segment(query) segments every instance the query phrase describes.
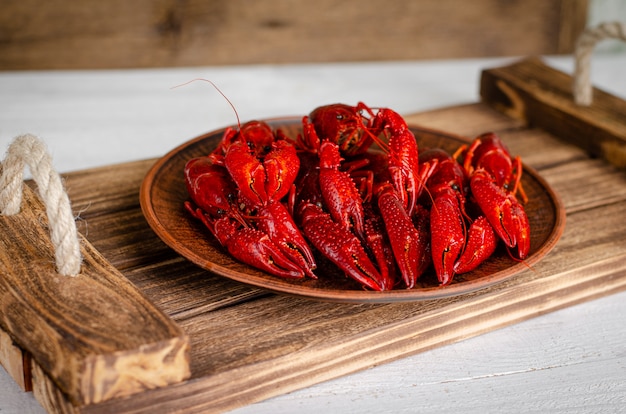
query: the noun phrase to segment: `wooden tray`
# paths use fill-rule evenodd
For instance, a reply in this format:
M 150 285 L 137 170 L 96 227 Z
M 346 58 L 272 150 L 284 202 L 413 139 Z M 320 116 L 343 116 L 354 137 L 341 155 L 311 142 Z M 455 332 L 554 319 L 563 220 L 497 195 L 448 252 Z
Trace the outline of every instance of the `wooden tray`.
M 141 161 L 68 174 L 66 178 L 74 210 L 82 211 L 79 229 L 98 252 L 189 338 L 191 378 L 177 383 L 93 403 L 72 402 L 67 390 L 59 385 L 57 374 L 47 369 L 45 362 L 35 358 L 12 327 L 2 324 L 0 360 L 23 388 L 30 389 L 49 412 L 221 412 L 469 337 L 586 300 L 626 289 L 626 223 L 621 219 L 626 208 L 626 174 L 552 134 L 497 111 L 484 102 L 408 116 L 408 122 L 471 137 L 490 129 L 501 135 L 513 153 L 521 155 L 526 164 L 537 170 L 560 196 L 567 211 L 567 226 L 556 248 L 542 260 L 505 282 L 459 296 L 415 302 L 380 304 L 338 304 L 276 294 L 209 273 L 179 256 L 156 236 L 143 218 L 138 197 L 141 182 L 155 160 Z M 9 312 L 1 302 L 0 315 Z M 502 73 L 515 72 L 503 67 Z

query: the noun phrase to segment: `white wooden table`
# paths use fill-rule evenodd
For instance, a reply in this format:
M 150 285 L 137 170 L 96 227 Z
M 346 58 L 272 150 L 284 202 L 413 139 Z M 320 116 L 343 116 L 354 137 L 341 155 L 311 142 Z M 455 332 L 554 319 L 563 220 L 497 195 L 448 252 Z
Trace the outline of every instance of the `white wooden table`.
M 197 77 L 213 80 L 234 103 L 242 120 L 304 114 L 316 106 L 337 102 L 353 104 L 361 100 L 372 106 L 388 106 L 403 114 L 477 101 L 480 70 L 500 66 L 517 59 L 483 59 L 454 61 L 200 68 L 117 71 L 0 72 L 0 151 L 4 152 L 14 137 L 27 132 L 40 136 L 48 145 L 58 171 L 66 172 L 127 161 L 161 156 L 179 144 L 202 133 L 235 122 L 234 112 L 224 99 L 206 83 L 199 82 L 175 89 L 170 88 Z M 565 413 L 618 412 L 626 409 L 626 296 L 624 292 L 535 318 L 500 330 L 239 409 L 236 413 L 316 413 L 323 409 L 329 412 L 392 413 L 415 412 L 561 412 Z M 593 60 L 592 77 L 594 85 L 626 99 L 626 54 L 596 55 Z M 23 393 L 0 367 L 0 414 L 44 412 L 30 393 Z M 545 58 L 552 65 L 571 74 L 574 61 L 569 57 Z

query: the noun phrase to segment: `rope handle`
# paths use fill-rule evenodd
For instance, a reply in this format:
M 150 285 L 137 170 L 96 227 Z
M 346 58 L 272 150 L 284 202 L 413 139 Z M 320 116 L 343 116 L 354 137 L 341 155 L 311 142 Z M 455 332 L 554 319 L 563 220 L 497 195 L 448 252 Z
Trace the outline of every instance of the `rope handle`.
M 37 185 L 39 196 L 44 202 L 50 227 L 50 236 L 55 249 L 55 256 L 57 272 L 65 276 L 76 276 L 80 271 L 82 259 L 75 221 L 71 211 L 70 202 L 59 175 L 52 166 L 52 160 L 43 142 L 38 138 L 30 134 L 26 134 L 17 137 L 10 145 L 2 165 L 2 174 L 0 178 L 0 213 L 9 216 L 19 213 L 23 191 L 23 176 L 25 164 L 29 166 L 34 180 Z
M 609 38 L 621 39 L 622 41 L 626 41 L 626 24 L 619 22 L 607 22 L 601 24 L 594 28 L 587 28 L 580 36 L 576 44 L 575 53 L 575 64 L 573 94 L 576 104 L 583 106 L 589 106 L 592 102 L 592 86 L 590 80 L 590 67 L 591 55 L 596 44 L 600 41 Z

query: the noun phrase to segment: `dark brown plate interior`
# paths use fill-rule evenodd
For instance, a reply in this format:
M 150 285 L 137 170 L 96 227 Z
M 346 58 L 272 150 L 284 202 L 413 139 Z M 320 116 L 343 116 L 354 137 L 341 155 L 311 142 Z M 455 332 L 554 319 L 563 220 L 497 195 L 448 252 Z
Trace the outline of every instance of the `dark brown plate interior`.
M 188 199 L 183 172 L 184 165 L 191 158 L 206 155 L 214 149 L 221 138 L 224 130 L 218 130 L 198 137 L 179 146 L 157 161 L 147 174 L 139 191 L 142 210 L 149 224 L 158 236 L 175 251 L 202 268 L 240 282 L 282 293 L 329 301 L 361 303 L 368 302 L 388 302 L 424 300 L 463 294 L 501 282 L 528 268 L 542 258 L 553 248 L 563 232 L 565 221 L 565 212 L 559 198 L 542 178 L 532 169 L 525 166 L 522 182 L 529 199 L 525 206 L 531 226 L 531 253 L 524 263 L 512 260 L 503 248 L 498 249 L 492 257 L 472 272 L 457 276 L 449 286 L 438 287 L 432 270 L 425 274 L 414 289 L 402 289 L 383 292 L 367 291 L 332 267 L 317 270 L 319 280 L 287 280 L 270 275 L 241 263 L 229 256 L 208 231 L 184 209 L 183 204 Z M 439 147 L 451 153 L 467 141 L 460 137 L 432 130 L 410 127 L 416 136 L 420 149 Z M 266 121 L 272 126 L 281 129 L 293 138 L 301 130 L 299 119 L 287 118 Z

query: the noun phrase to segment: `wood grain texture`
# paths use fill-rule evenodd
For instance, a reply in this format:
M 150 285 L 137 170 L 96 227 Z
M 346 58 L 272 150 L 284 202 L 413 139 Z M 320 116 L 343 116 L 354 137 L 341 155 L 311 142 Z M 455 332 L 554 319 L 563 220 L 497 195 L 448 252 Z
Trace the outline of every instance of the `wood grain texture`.
M 98 402 L 181 381 L 189 376 L 188 339 L 176 324 L 148 301 L 144 295 L 115 269 L 86 241 L 81 239 L 81 252 L 84 259 L 80 274 L 74 278 L 57 275 L 54 266 L 54 250 L 49 238 L 45 209 L 29 187 L 25 187 L 22 210 L 17 216 L 0 216 L 0 325 L 22 349 L 28 352 L 73 404 L 80 405 Z
M 32 391 L 30 360 L 28 354 L 15 344 L 9 334 L 0 328 L 0 363 L 15 382 L 23 391 Z
M 589 0 L 529 0 L 522 2 L 504 2 L 497 0 L 478 0 L 470 3 L 447 0 L 410 1 L 352 0 L 337 2 L 330 0 L 307 1 L 267 0 L 252 2 L 241 0 L 230 1 L 174 0 L 99 1 L 91 0 L 70 3 L 57 0 L 42 2 L 35 0 L 9 0 L 3 2 L 0 20 L 0 69 L 46 69 L 115 68 L 269 63 L 430 59 L 572 53 L 575 40 L 585 27 Z
M 481 85 L 481 99 L 509 115 L 523 120 L 532 126 L 540 128 L 561 138 L 572 142 L 594 155 L 602 158 L 619 168 L 626 169 L 626 101 L 597 88 L 593 89 L 593 102 L 589 107 L 579 106 L 573 102 L 572 88 L 573 82 L 571 76 L 549 67 L 537 58 L 531 58 L 506 67 L 483 71 Z
M 302 414 L 315 414 L 322 406 L 338 413 L 409 413 L 413 412 L 434 413 L 492 413 L 506 411 L 544 413 L 558 413 L 619 412 L 626 402 L 626 385 L 622 385 L 624 376 L 623 347 L 626 337 L 626 332 L 618 328 L 623 322 L 623 306 L 619 303 L 626 298 L 626 292 L 558 311 L 507 327 L 497 332 L 486 334 L 376 367 L 367 371 L 329 381 L 236 410 L 231 414 L 269 414 L 295 412 Z M 594 316 L 595 323 L 585 324 L 581 316 Z
M 33 394 L 47 412 L 61 414 L 77 414 L 82 411 L 69 400 L 66 394 L 62 392 L 53 380 L 48 376 L 37 362 L 33 360 Z
M 531 269 L 499 285 L 457 297 L 412 303 L 351 305 L 311 301 L 296 297 L 276 295 L 217 276 L 199 269 L 179 257 L 157 239 L 139 213 L 138 188 L 154 159 L 70 174 L 66 178 L 74 208 L 82 211 L 81 232 L 86 230 L 95 247 L 156 305 L 174 320 L 190 338 L 192 377 L 187 381 L 124 398 L 78 407 L 65 400 L 52 381 L 34 369 L 34 387 L 42 405 L 52 412 L 117 413 L 150 411 L 220 412 L 476 335 L 557 309 L 626 289 L 626 224 L 618 219 L 626 208 L 626 178 L 623 173 L 596 159 L 591 159 L 579 148 L 540 130 L 526 127 L 518 120 L 508 118 L 484 104 L 473 104 L 439 110 L 407 117 L 412 122 L 469 136 L 488 130 L 497 131 L 510 148 L 538 171 L 562 197 L 568 214 L 565 233 L 553 252 Z

